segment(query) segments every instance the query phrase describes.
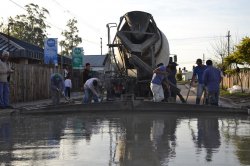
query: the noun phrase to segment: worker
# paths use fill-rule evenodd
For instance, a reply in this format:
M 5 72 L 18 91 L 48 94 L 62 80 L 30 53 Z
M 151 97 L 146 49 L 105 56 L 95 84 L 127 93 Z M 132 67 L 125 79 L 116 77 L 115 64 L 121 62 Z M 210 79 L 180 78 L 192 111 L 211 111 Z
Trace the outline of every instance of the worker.
M 13 108 L 13 107 L 9 105 L 9 100 L 10 92 L 9 87 L 8 76 L 9 74 L 14 72 L 10 67 L 8 64 L 9 53 L 8 51 L 4 51 L 2 54 L 2 56 L 0 62 L 0 108 L 2 109 Z
M 170 61 L 169 62 L 169 63 L 167 67 L 167 69 L 169 72 L 169 74 L 167 78 L 169 79 L 167 80 L 173 84 L 171 85 L 175 85 L 174 86 L 170 86 L 168 96 L 168 101 L 175 102 L 176 102 L 177 92 L 173 89 L 176 89 L 177 85 L 176 75 L 177 71 L 176 66 L 178 66 L 178 64 L 174 62 Z
M 93 98 L 94 102 L 99 102 L 100 94 L 98 93 L 99 89 L 100 81 L 98 78 L 91 78 L 87 80 L 84 85 L 84 92 L 83 103 L 91 103 L 91 102 Z
M 199 106 L 201 98 L 203 93 L 204 93 L 204 96 L 207 104 L 207 99 L 205 93 L 205 86 L 203 82 L 203 74 L 207 67 L 207 66 L 202 64 L 202 60 L 201 59 L 197 59 L 196 62 L 197 66 L 196 67 L 195 66 L 193 70 L 193 74 L 190 84 L 190 86 L 193 86 L 194 82 L 196 77 L 198 77 L 198 81 L 196 97 L 196 104 L 198 104 Z
M 161 63 L 162 64 L 158 65 L 160 67 L 157 67 L 154 71 L 153 69 L 153 74 L 150 86 L 153 96 L 153 101 L 155 102 L 159 102 L 163 100 L 164 98 L 164 93 L 162 85 L 164 79 L 168 74 L 166 66 L 165 66 Z
M 85 66 L 85 68 L 83 72 L 83 86 L 87 80 L 91 78 L 90 71 L 90 63 L 86 63 Z
M 222 79 L 221 72 L 220 70 L 214 67 L 213 68 L 213 64 L 211 60 L 207 60 L 206 62 L 207 68 L 204 72 L 203 75 L 203 81 L 205 86 L 206 86 L 208 93 L 208 104 L 213 105 L 219 106 L 218 105 L 219 99 L 220 83 Z
M 61 74 L 60 74 L 56 72 L 52 74 L 50 79 L 51 85 L 51 90 L 52 104 L 54 105 L 58 105 L 60 102 L 60 96 L 61 94 L 64 95 L 64 80 Z

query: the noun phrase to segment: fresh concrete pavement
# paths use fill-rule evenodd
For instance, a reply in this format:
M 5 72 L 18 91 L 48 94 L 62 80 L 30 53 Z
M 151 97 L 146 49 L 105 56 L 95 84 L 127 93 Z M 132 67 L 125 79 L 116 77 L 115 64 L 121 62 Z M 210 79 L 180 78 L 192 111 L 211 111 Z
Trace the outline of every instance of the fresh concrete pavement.
M 27 107 L 31 109 L 33 108 L 37 108 L 46 107 L 46 106 L 51 104 L 51 99 L 43 99 L 45 100 L 40 100 L 28 102 L 11 103 L 14 108 L 22 108 Z M 196 89 L 195 87 L 191 87 L 190 91 L 188 96 L 187 103 L 191 104 L 195 104 L 196 96 Z M 225 98 L 220 98 L 220 100 L 219 105 L 225 107 L 242 107 L 239 105 L 234 104 L 231 100 L 223 99 Z M 82 101 L 83 93 L 84 92 L 72 92 L 71 95 L 71 100 L 73 100 L 77 103 L 79 103 Z M 185 84 L 178 84 L 178 88 L 182 89 L 181 90 L 181 93 L 185 100 L 187 97 L 187 96 L 189 89 L 189 85 Z M 1 110 L 0 111 L 0 116 L 3 115 L 9 115 L 14 110 L 12 109 L 3 109 Z M 61 99 L 61 103 L 66 103 L 69 101 L 67 101 L 62 97 Z M 181 102 L 177 95 L 177 103 L 181 103 Z M 203 100 L 204 99 L 200 100 L 203 101 Z

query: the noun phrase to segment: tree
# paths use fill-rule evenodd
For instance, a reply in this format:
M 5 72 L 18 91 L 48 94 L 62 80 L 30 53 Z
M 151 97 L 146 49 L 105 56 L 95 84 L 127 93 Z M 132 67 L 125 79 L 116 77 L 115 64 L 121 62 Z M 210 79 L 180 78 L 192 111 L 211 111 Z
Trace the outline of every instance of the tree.
M 220 40 L 213 44 L 212 45 L 213 51 L 214 49 L 214 54 L 217 59 L 220 59 L 220 62 L 223 62 L 223 59 L 226 57 L 227 53 L 227 46 L 228 46 L 227 42 L 225 38 L 220 38 Z
M 239 45 L 236 46 L 236 52 L 237 52 L 239 56 L 245 64 L 250 65 L 250 38 L 248 37 L 244 37 L 246 38 L 243 38 Z
M 250 65 L 250 38 L 248 37 L 244 37 L 241 42 L 237 45 L 236 46 L 236 50 L 231 54 L 227 57 L 225 59 L 225 64 L 230 65 L 235 65 L 235 69 L 231 70 L 227 70 L 227 73 L 232 74 L 236 74 L 238 79 L 240 83 L 242 92 L 243 92 L 242 78 L 240 78 L 240 67 L 239 69 L 238 64 L 245 65 Z
M 224 59 L 226 60 L 224 60 L 227 65 L 235 64 L 250 65 L 250 38 L 248 37 L 244 37 L 246 38 L 243 38 L 241 42 L 237 45 L 236 46 L 236 50 L 229 55 L 229 56 Z
M 47 36 L 47 32 L 46 29 L 51 27 L 45 23 L 46 15 L 49 14 L 49 11 L 42 7 L 41 9 L 38 5 L 31 3 L 30 4 L 25 6 L 27 12 L 26 16 L 25 14 L 15 16 L 15 18 L 10 17 L 9 20 L 9 25 L 11 24 L 11 26 L 9 26 L 10 33 L 13 37 L 15 37 L 19 39 L 38 46 L 43 48 L 44 46 L 44 40 Z M 9 30 L 5 29 L 5 32 Z
M 0 24 L 0 30 L 1 32 L 4 31 L 3 26 L 4 24 L 2 19 L 1 17 Z
M 73 47 L 79 46 L 77 45 L 81 43 L 82 43 L 82 38 L 78 36 L 78 33 L 79 31 L 76 25 L 77 24 L 77 20 L 73 19 L 70 19 L 67 23 L 68 30 L 64 30 L 61 34 L 64 36 L 65 40 L 60 41 L 59 45 L 64 48 L 62 52 L 61 51 L 61 55 L 72 55 L 72 51 Z

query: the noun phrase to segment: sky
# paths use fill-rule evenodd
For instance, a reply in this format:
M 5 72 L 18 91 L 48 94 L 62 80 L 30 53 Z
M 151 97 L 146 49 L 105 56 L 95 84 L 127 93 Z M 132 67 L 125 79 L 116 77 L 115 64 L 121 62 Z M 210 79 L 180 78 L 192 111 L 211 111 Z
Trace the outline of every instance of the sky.
M 159 29 L 164 33 L 168 40 L 171 54 L 176 54 L 178 58 L 178 63 L 181 68 L 185 67 L 190 71 L 197 58 L 218 60 L 215 54 L 214 47 L 219 41 L 223 40 L 227 41 L 226 36 L 229 30 L 231 35 L 230 41 L 236 44 L 245 36 L 250 36 L 250 12 L 249 8 L 250 4 L 250 0 L 160 0 L 74 0 L 1 0 L 0 7 L 0 20 L 7 22 L 8 17 L 22 14 L 26 14 L 24 6 L 28 4 L 33 3 L 45 8 L 50 12 L 46 21 L 52 27 L 47 30 L 48 36 L 62 40 L 61 32 L 66 29 L 67 20 L 75 18 L 78 22 L 77 26 L 79 30 L 79 34 L 83 41 L 79 46 L 84 48 L 85 55 L 101 55 L 101 37 L 102 39 L 102 54 L 107 53 L 107 23 L 119 23 L 120 17 L 130 11 L 144 11 L 150 13 L 153 17 Z M 116 30 L 112 27 L 111 34 L 112 39 Z

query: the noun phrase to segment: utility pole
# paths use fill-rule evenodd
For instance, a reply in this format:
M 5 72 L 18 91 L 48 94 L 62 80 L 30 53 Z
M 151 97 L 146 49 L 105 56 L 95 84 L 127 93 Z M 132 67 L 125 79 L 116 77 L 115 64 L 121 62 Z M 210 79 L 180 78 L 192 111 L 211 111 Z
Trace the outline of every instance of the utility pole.
M 9 38 L 10 34 L 10 26 L 9 28 L 10 25 L 8 23 L 8 53 L 10 50 L 10 42 Z
M 230 53 L 230 40 L 231 34 L 230 36 L 230 31 L 228 31 L 228 35 L 226 36 L 228 39 L 228 57 Z
M 203 52 L 203 64 L 205 64 L 205 54 Z
M 101 56 L 102 54 L 102 38 L 100 38 L 100 42 L 101 50 Z
M 63 67 L 63 59 L 62 48 L 62 44 L 61 47 L 61 54 L 60 52 L 61 56 L 61 70 Z

